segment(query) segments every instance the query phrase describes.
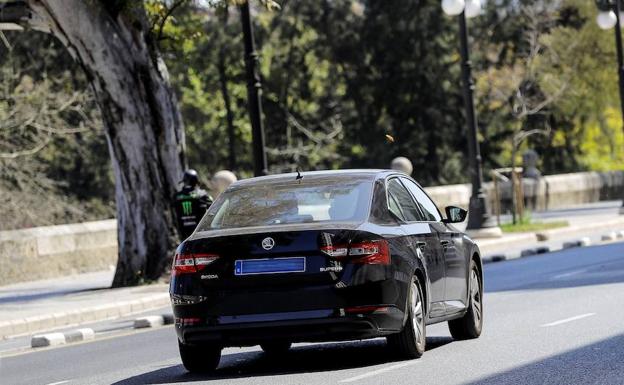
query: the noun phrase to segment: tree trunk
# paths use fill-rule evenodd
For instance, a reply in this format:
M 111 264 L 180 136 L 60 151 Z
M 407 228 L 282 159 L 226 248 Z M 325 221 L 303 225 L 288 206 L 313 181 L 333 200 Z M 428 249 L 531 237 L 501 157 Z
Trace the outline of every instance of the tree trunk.
M 171 208 L 171 200 L 184 164 L 184 129 L 174 93 L 168 82 L 166 69 L 150 37 L 149 27 L 142 2 L 108 2 L 101 0 L 27 0 L 28 5 L 35 14 L 30 23 L 33 28 L 51 33 L 61 41 L 86 72 L 93 88 L 102 114 L 115 178 L 118 227 L 119 257 L 113 286 L 135 285 L 145 280 L 157 279 L 162 273 L 170 257 L 169 253 L 174 243 L 174 220 Z M 120 9 L 114 9 L 109 3 L 117 5 Z

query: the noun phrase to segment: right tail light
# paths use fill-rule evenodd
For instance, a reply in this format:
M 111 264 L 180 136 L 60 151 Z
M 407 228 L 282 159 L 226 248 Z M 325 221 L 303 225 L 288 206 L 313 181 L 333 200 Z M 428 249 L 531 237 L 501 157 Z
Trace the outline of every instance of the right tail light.
M 381 239 L 383 240 L 376 240 L 359 242 L 348 245 L 331 245 L 321 247 L 321 252 L 335 259 L 348 261 L 352 263 L 361 264 L 366 264 L 389 265 L 391 260 L 390 255 L 388 241 Z

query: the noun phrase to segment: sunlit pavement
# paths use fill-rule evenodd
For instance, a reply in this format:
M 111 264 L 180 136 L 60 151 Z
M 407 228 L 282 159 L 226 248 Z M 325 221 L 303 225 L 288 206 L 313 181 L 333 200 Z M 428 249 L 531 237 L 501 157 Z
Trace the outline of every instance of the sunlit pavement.
M 465 384 L 471 383 L 508 384 L 624 384 L 624 242 L 576 249 L 485 266 L 486 293 L 484 334 L 477 340 L 456 342 L 451 339 L 445 324 L 428 327 L 428 350 L 420 360 L 394 361 L 386 349 L 384 340 L 322 344 L 299 344 L 283 358 L 267 358 L 258 348 L 226 349 L 219 368 L 213 376 L 195 376 L 186 373 L 179 360 L 175 335 L 172 327 L 100 338 L 92 342 L 39 351 L 29 351 L 0 359 L 1 384 L 137 384 L 156 383 L 300 384 L 358 383 L 367 384 Z

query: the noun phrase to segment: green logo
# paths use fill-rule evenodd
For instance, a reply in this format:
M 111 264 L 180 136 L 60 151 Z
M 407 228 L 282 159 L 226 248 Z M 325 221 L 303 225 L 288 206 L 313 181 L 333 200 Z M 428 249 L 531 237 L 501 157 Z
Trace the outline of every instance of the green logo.
M 186 201 L 182 202 L 182 207 L 183 215 L 191 215 L 192 213 L 192 202 L 190 201 Z

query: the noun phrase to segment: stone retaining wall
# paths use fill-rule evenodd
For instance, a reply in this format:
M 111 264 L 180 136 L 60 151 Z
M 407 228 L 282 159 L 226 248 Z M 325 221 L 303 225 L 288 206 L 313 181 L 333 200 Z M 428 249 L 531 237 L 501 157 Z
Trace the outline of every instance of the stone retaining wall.
M 109 220 L 74 224 L 42 227 L 20 230 L 0 231 L 0 286 L 17 282 L 49 278 L 86 272 L 106 270 L 117 262 L 117 233 L 116 220 Z
M 535 211 L 562 208 L 598 201 L 622 199 L 624 190 L 624 171 L 611 171 L 609 172 L 588 172 L 552 175 L 543 177 L 539 180 L 529 179 L 523 179 L 523 189 L 525 197 L 525 203 L 528 208 Z M 471 192 L 471 184 L 440 186 L 424 188 L 440 208 L 450 205 L 455 205 L 467 208 Z M 511 210 L 511 182 L 498 182 L 501 204 L 501 213 Z M 484 183 L 483 189 L 490 204 L 490 210 L 494 207 L 495 198 L 494 183 Z

